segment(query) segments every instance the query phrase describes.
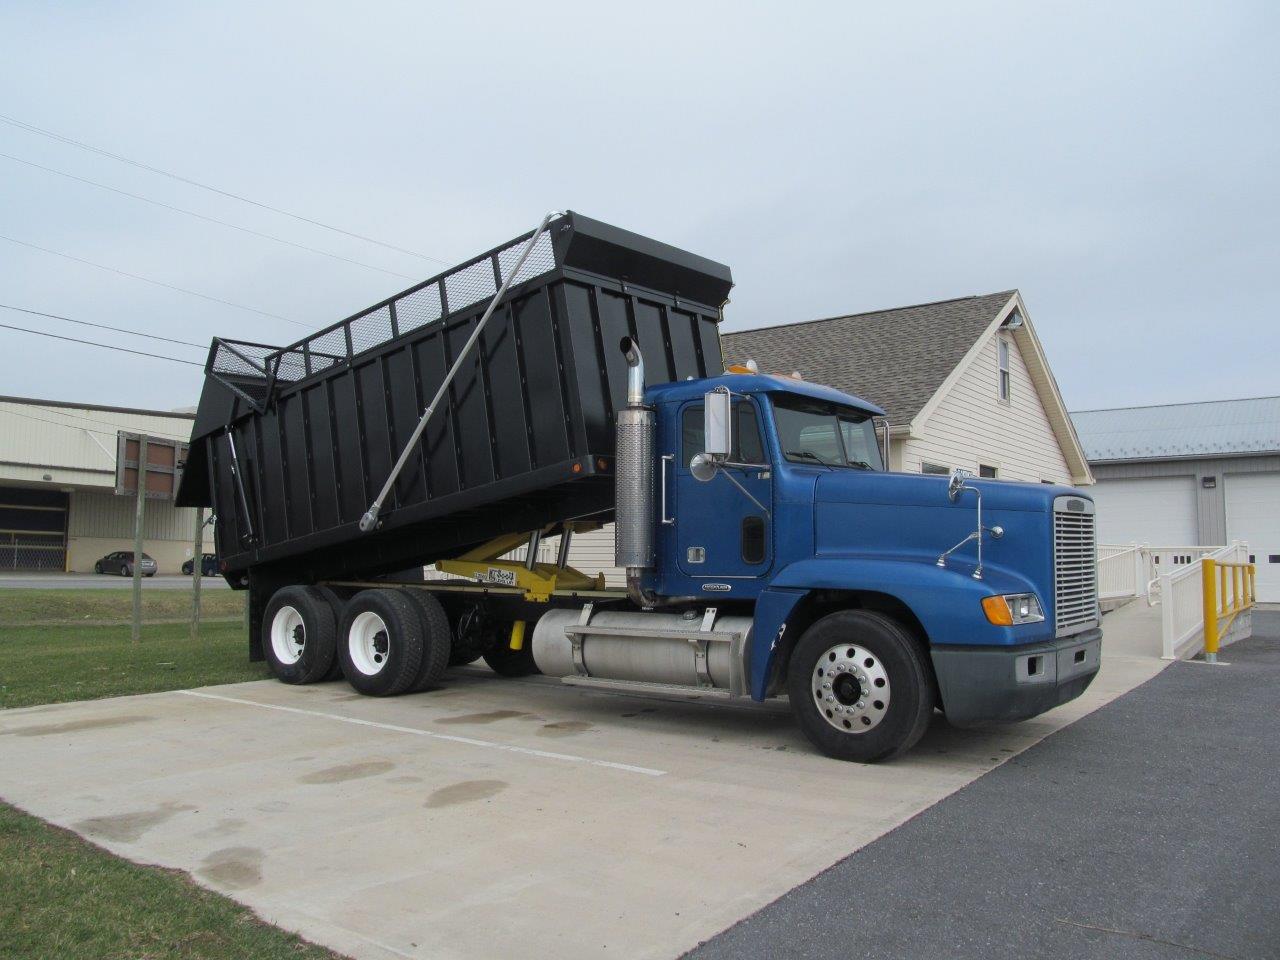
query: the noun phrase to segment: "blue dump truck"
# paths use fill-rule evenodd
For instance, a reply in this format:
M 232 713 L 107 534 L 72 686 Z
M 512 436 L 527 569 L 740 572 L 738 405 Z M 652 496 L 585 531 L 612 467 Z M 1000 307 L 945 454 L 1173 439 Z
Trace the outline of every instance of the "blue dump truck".
M 865 400 L 798 379 L 723 366 L 717 326 L 733 280 L 723 265 L 571 212 L 547 215 L 535 230 L 288 347 L 214 339 L 177 502 L 214 509 L 218 570 L 233 587 L 249 590 L 249 652 L 288 684 L 343 677 L 360 693 L 383 696 L 434 689 L 448 668 L 482 659 L 501 677 L 540 673 L 575 685 L 764 700 L 785 697 L 803 733 L 833 758 L 870 762 L 899 755 L 919 740 L 936 709 L 958 726 L 1027 719 L 1080 695 L 1099 669 L 1101 635 L 1096 583 L 1093 502 L 1070 487 L 887 473 L 883 411 Z M 572 537 L 614 523 L 616 564 L 627 572 L 625 589 L 572 567 Z

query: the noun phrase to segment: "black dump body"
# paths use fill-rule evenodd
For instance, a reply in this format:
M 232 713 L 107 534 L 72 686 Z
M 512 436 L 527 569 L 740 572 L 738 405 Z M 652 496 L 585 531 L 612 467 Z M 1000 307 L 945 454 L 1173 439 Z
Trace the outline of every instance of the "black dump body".
M 614 411 L 625 404 L 626 363 L 618 345 L 625 335 L 638 338 L 650 383 L 713 375 L 723 371 L 717 323 L 732 283 L 728 267 L 570 212 L 551 222 L 454 381 L 382 509 L 380 527 L 362 534 L 357 523 L 384 483 L 419 418 L 530 235 L 523 236 L 285 348 L 214 340 L 177 504 L 214 508 L 219 569 L 235 587 L 253 581 L 256 593 L 282 584 L 373 577 L 454 556 L 493 537 L 576 519 L 612 519 L 613 501 Z

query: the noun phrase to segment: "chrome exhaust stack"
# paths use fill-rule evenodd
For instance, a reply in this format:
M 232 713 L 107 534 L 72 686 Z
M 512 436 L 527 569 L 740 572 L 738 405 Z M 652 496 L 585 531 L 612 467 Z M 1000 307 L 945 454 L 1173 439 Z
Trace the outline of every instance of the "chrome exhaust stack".
M 630 337 L 624 337 L 620 344 L 628 365 L 627 386 L 627 407 L 619 411 L 616 418 L 615 527 L 615 565 L 626 569 L 628 595 L 639 607 L 653 606 L 653 597 L 646 597 L 641 585 L 641 577 L 654 566 L 654 523 L 653 510 L 655 414 L 652 409 L 644 405 L 644 363 L 638 343 Z

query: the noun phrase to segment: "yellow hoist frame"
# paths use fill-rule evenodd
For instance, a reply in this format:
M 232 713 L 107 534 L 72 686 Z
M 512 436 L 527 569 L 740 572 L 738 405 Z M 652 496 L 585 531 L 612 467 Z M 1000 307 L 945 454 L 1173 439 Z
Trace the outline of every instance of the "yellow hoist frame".
M 530 602 L 546 602 L 556 590 L 601 590 L 605 588 L 604 573 L 592 577 L 567 565 L 569 545 L 574 534 L 599 529 L 599 523 L 576 522 L 539 530 L 497 537 L 454 559 L 437 561 L 435 566 L 438 571 L 484 584 L 519 589 Z M 561 535 L 555 564 L 537 561 L 537 555 L 542 539 L 555 531 Z M 512 559 L 508 556 L 522 547 L 526 548 L 524 560 Z

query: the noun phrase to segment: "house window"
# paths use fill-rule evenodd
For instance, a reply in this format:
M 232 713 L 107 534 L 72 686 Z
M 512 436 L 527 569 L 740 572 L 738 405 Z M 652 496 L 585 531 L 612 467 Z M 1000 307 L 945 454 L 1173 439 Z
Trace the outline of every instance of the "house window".
M 922 462 L 921 467 L 921 473 L 935 475 L 949 475 L 951 469 L 946 466 L 926 462 Z
M 1010 370 L 1010 343 L 1001 337 L 998 341 L 998 395 L 1001 402 L 1009 402 L 1011 393 Z
M 979 477 L 994 479 L 998 477 L 998 469 L 997 467 L 984 464 L 979 464 Z

